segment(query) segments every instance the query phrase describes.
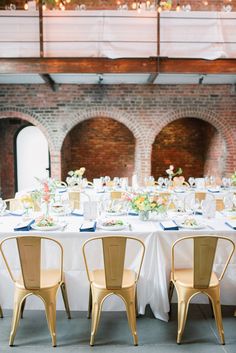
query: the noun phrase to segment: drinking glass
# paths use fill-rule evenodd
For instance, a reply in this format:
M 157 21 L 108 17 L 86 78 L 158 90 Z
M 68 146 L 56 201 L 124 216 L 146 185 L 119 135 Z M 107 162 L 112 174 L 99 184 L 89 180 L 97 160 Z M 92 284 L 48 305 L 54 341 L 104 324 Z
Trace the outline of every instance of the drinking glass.
M 6 203 L 1 197 L 0 200 L 0 216 L 2 216 L 4 214 L 7 207 Z
M 158 181 L 158 185 L 160 186 L 160 188 L 163 186 L 164 182 L 164 178 L 163 177 L 159 177 L 157 183 Z
M 191 188 L 193 188 L 193 186 L 195 183 L 195 178 L 193 177 L 189 177 L 188 181 L 190 185 Z

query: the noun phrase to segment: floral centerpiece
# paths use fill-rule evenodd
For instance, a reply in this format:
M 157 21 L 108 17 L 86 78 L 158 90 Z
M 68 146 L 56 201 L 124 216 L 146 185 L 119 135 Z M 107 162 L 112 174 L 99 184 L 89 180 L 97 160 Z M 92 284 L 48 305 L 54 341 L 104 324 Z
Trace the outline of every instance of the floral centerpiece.
M 236 186 L 236 172 L 235 170 L 231 177 L 231 184 L 234 186 Z
M 162 213 L 166 211 L 167 207 L 167 200 L 166 198 L 159 195 L 150 195 L 147 193 L 143 193 L 145 194 L 139 194 L 135 196 L 131 199 L 131 205 L 132 209 L 138 213 L 139 213 L 140 217 L 140 219 L 145 220 L 149 219 L 149 212 L 151 212 Z
M 159 4 L 159 5 L 161 8 L 162 9 L 166 11 L 170 11 L 172 7 L 172 0 L 162 0 L 164 1 L 160 1 Z
M 166 170 L 166 174 L 167 173 L 170 180 L 172 180 L 173 177 L 177 175 L 181 175 L 183 171 L 182 170 L 181 168 L 178 168 L 176 172 L 174 172 L 174 166 L 172 165 L 170 165 L 168 169 Z
M 82 167 L 81 168 L 74 171 L 72 171 L 72 170 L 68 172 L 68 177 L 66 178 L 66 182 L 70 187 L 79 186 L 81 185 L 82 178 L 86 168 Z
M 48 216 L 49 214 L 49 210 L 50 204 L 55 198 L 56 188 L 58 187 L 58 183 L 55 179 L 51 178 L 47 178 L 43 179 L 36 178 L 38 181 L 40 185 L 39 189 L 35 190 L 31 194 L 32 199 L 36 201 L 45 205 L 45 215 Z
M 31 211 L 34 207 L 34 201 L 32 195 L 29 193 L 27 193 L 23 195 L 20 198 L 20 200 L 24 208 L 25 212 L 25 217 L 29 217 L 30 215 L 30 209 Z

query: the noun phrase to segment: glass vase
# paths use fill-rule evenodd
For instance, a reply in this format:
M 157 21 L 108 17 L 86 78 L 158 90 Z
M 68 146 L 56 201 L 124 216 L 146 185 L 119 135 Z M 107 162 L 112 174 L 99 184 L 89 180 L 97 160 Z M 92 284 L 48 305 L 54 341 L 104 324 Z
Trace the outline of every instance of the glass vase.
M 142 221 L 148 221 L 149 219 L 149 211 L 139 211 L 139 219 Z

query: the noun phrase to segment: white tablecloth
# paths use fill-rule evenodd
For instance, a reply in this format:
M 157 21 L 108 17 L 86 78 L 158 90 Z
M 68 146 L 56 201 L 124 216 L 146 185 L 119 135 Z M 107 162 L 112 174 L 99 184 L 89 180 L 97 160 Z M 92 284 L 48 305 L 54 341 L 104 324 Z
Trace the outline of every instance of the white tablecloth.
M 110 58 L 149 57 L 157 56 L 157 13 L 148 11 L 102 11 L 43 11 L 44 53 L 46 57 L 106 57 Z M 221 58 L 236 58 L 235 26 L 236 22 L 236 12 L 178 12 L 172 11 L 170 12 L 162 12 L 160 16 L 160 56 L 171 57 L 214 59 Z M 0 11 L 0 57 L 39 57 L 39 26 L 38 11 Z
M 217 219 L 208 220 L 206 223 L 215 229 L 205 228 L 206 229 L 191 231 L 187 230 L 171 231 L 163 231 L 158 221 L 151 221 L 143 222 L 139 220 L 137 216 L 121 217 L 132 225 L 132 231 L 126 230 L 118 232 L 121 234 L 126 234 L 138 237 L 144 241 L 146 246 L 146 252 L 138 288 L 138 305 L 140 314 L 144 314 L 146 305 L 150 304 L 155 316 L 160 319 L 164 320 L 168 320 L 169 303 L 168 302 L 168 291 L 171 257 L 171 246 L 175 240 L 185 235 L 198 234 L 219 234 L 228 236 L 236 242 L 236 231 L 231 230 L 225 223 L 225 218 L 219 213 L 217 213 Z M 72 310 L 86 310 L 88 301 L 88 290 L 89 286 L 82 256 L 82 245 L 85 240 L 91 237 L 106 234 L 113 234 L 99 230 L 94 233 L 80 233 L 79 228 L 83 221 L 83 218 L 78 216 L 68 216 L 62 218 L 68 222 L 67 228 L 63 231 L 46 232 L 48 236 L 54 237 L 61 242 L 64 248 L 64 267 L 66 275 L 70 305 Z M 226 274 L 222 284 L 222 303 L 236 305 L 236 256 L 234 255 Z M 3 308 L 12 308 L 13 302 L 13 286 L 3 263 L 2 259 L 0 259 L 0 302 Z M 21 219 L 16 216 L 4 216 L 0 218 L 0 239 L 14 234 L 13 228 Z M 106 301 L 104 305 L 104 310 L 119 310 L 124 309 L 122 302 L 114 296 Z M 190 259 L 191 258 L 188 246 L 184 246 L 180 254 L 179 266 L 191 266 Z M 36 298 L 32 297 L 28 299 L 27 308 L 42 308 L 42 303 Z M 219 253 L 216 258 L 216 271 L 220 270 L 224 256 L 225 248 L 221 247 Z M 97 266 L 101 265 L 101 259 L 98 255 L 98 249 L 94 246 L 92 249 L 93 266 Z M 134 269 L 137 253 L 131 249 L 128 254 L 128 264 Z M 55 259 L 52 253 L 46 253 L 47 267 L 55 265 Z M 62 296 L 58 296 L 58 309 L 63 309 Z M 12 262 L 15 268 L 17 264 L 16 259 L 12 258 Z M 32 231 L 23 234 L 37 234 L 40 232 Z M 24 233 L 17 232 L 19 235 Z

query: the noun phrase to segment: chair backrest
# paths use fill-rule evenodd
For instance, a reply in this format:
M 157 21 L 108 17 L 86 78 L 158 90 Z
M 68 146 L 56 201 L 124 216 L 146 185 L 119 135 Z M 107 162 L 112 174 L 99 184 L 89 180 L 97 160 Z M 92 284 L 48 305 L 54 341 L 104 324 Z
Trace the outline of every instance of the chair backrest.
M 111 191 L 110 195 L 112 200 L 119 199 L 123 198 L 122 197 L 122 192 L 120 191 Z
M 186 237 L 179 239 L 173 244 L 172 249 L 172 272 L 174 277 L 175 261 L 175 248 L 178 243 L 191 239 L 193 240 L 193 284 L 194 288 L 208 288 L 210 281 L 212 273 L 214 263 L 215 255 L 219 239 L 222 239 L 227 242 L 231 244 L 231 250 L 229 250 L 225 265 L 219 277 L 219 281 L 223 278 L 224 274 L 235 249 L 235 243 L 230 239 L 225 237 L 205 235 L 206 236 L 192 236 Z
M 79 209 L 80 207 L 80 192 L 78 191 L 69 191 L 68 194 L 70 207 L 73 209 Z
M 86 254 L 86 245 L 90 242 L 98 241 L 98 240 L 102 241 L 103 255 L 105 274 L 105 281 L 107 289 L 118 289 L 122 288 L 122 285 L 124 269 L 126 250 L 127 240 L 132 240 L 138 243 L 141 247 L 141 253 L 139 265 L 137 270 L 137 274 L 136 281 L 137 281 L 139 277 L 144 255 L 145 251 L 145 245 L 140 239 L 132 237 L 120 236 L 103 236 L 105 237 L 94 238 L 87 240 L 83 245 L 83 254 L 87 273 L 89 281 L 91 282 L 87 259 Z
M 10 198 L 12 199 L 5 199 L 4 201 L 6 202 L 7 208 L 8 210 L 12 211 L 21 210 L 23 209 L 23 205 L 20 199 Z
M 15 239 L 16 240 L 19 257 L 22 276 L 23 281 L 25 289 L 40 289 L 41 285 L 41 241 L 44 240 L 55 243 L 59 247 L 60 253 L 60 263 L 61 279 L 62 281 L 63 265 L 63 249 L 60 243 L 54 239 L 46 237 L 34 236 L 21 236 L 17 237 L 11 237 L 3 239 L 0 244 L 0 250 L 9 273 L 11 277 L 14 282 L 16 281 L 7 259 L 6 255 L 3 248 L 3 244 L 10 240 Z

